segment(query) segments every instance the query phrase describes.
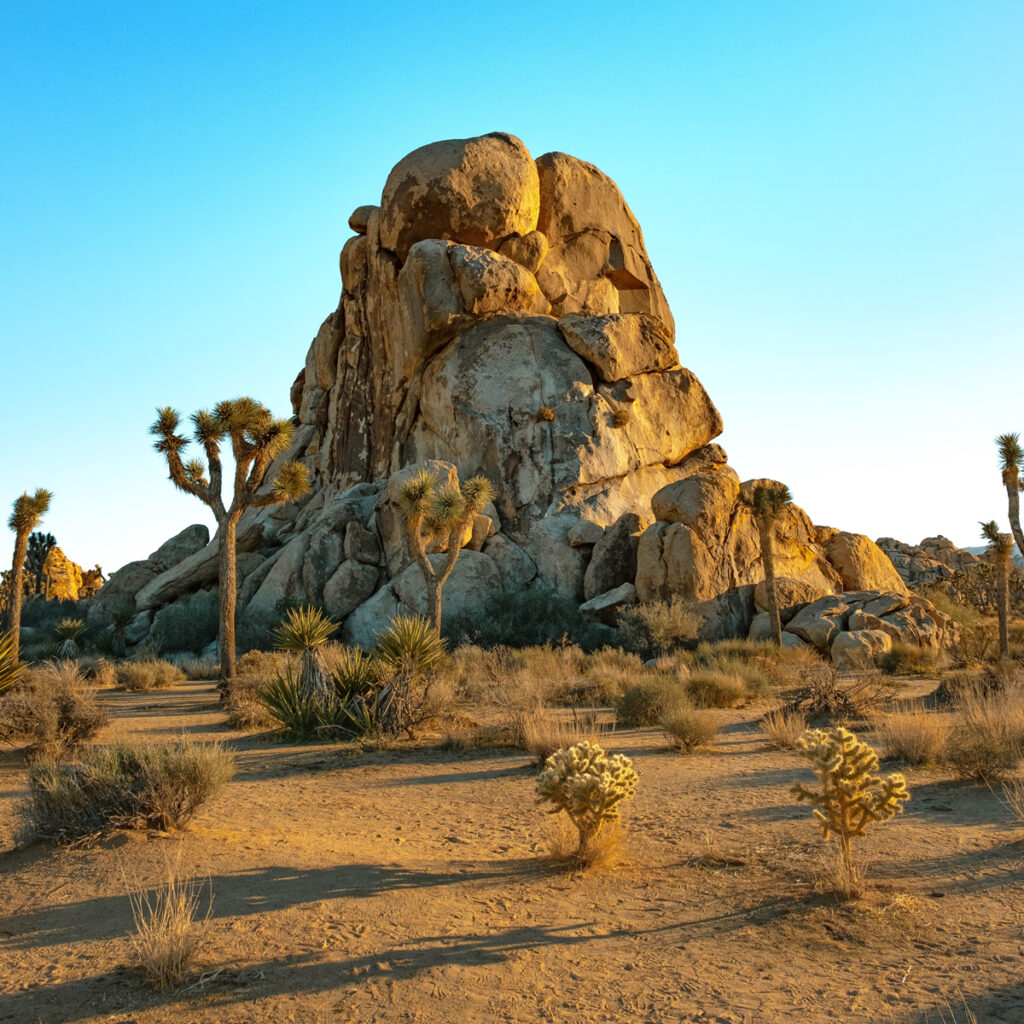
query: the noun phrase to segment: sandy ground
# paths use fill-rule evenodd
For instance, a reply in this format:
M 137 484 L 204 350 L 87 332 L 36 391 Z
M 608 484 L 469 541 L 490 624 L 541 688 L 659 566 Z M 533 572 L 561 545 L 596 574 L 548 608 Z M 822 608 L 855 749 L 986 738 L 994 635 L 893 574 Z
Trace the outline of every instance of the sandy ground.
M 103 736 L 222 738 L 237 750 L 238 775 L 182 835 L 123 834 L 86 849 L 12 848 L 26 776 L 20 753 L 0 753 L 0 979 L 0 1021 L 20 1024 L 213 1022 L 607 1022 L 906 1022 L 1024 1022 L 1024 831 L 986 787 L 959 783 L 940 771 L 909 770 L 912 800 L 903 816 L 865 839 L 859 853 L 872 863 L 873 888 L 865 899 L 844 905 L 822 887 L 822 842 L 806 808 L 794 804 L 787 787 L 808 768 L 797 755 L 768 749 L 752 725 L 764 707 L 720 713 L 725 728 L 714 750 L 684 757 L 667 750 L 658 730 L 618 731 L 608 747 L 631 755 L 642 778 L 636 800 L 627 808 L 626 863 L 613 872 L 579 877 L 545 860 L 547 818 L 533 803 L 533 771 L 521 752 L 483 751 L 453 754 L 422 746 L 367 754 L 332 745 L 284 746 L 224 731 L 212 684 L 190 683 L 156 694 L 105 693 L 115 719 Z M 187 869 L 210 880 L 215 903 L 194 976 L 173 992 L 154 993 L 143 986 L 130 949 L 131 916 L 125 875 L 141 888 L 158 885 L 179 848 Z

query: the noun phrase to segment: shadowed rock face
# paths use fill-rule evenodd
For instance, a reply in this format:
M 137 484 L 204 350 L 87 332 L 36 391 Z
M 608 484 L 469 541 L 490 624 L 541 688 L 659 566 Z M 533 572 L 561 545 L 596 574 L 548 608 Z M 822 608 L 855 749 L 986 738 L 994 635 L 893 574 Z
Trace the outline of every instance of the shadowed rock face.
M 245 515 L 239 529 L 240 611 L 269 616 L 284 601 L 321 603 L 345 622 L 344 638 L 369 643 L 388 616 L 423 606 L 422 583 L 407 554 L 394 501 L 398 480 L 426 462 L 451 482 L 482 474 L 496 486 L 495 502 L 474 522 L 466 553 L 445 590 L 446 608 L 477 609 L 491 594 L 541 586 L 588 603 L 599 617 L 631 602 L 684 596 L 706 608 L 709 634 L 745 635 L 755 614 L 755 586 L 764 579 L 756 528 L 742 501 L 739 479 L 716 444 L 723 420 L 693 372 L 678 365 L 673 317 L 644 245 L 642 230 L 615 184 L 595 166 L 559 152 L 533 159 L 518 138 L 499 134 L 433 143 L 403 157 L 387 178 L 379 204 L 356 207 L 340 256 L 342 298 L 318 331 L 290 393 L 299 428 L 289 458 L 301 458 L 309 467 L 314 490 L 304 502 Z M 776 543 L 778 575 L 788 581 L 787 604 L 848 589 L 905 590 L 893 568 L 868 539 L 817 528 L 795 507 L 781 519 Z M 183 549 L 174 565 L 137 563 L 131 571 L 137 608 L 148 612 L 216 579 L 216 542 L 200 551 Z

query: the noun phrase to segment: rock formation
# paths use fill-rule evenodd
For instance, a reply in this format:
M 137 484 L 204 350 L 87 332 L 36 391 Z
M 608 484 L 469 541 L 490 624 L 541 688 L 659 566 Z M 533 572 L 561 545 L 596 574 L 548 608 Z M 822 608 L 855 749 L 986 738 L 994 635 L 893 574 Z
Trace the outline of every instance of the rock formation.
M 755 525 L 740 498 L 743 485 L 715 440 L 723 420 L 693 372 L 679 365 L 673 318 L 644 244 L 641 228 L 614 183 L 593 165 L 557 152 L 533 159 L 518 138 L 498 133 L 425 145 L 402 159 L 388 177 L 378 206 L 359 206 L 348 220 L 353 233 L 340 251 L 341 299 L 315 336 L 290 395 L 298 425 L 291 453 L 310 468 L 313 491 L 307 500 L 246 515 L 239 527 L 239 613 L 271 614 L 285 602 L 313 602 L 344 622 L 343 637 L 368 644 L 391 615 L 423 606 L 423 584 L 406 551 L 393 499 L 397 477 L 428 461 L 449 479 L 486 475 L 496 487 L 495 501 L 478 520 L 444 592 L 445 612 L 478 610 L 496 594 L 532 589 L 574 599 L 608 622 L 625 603 L 681 596 L 701 606 L 707 636 L 747 635 L 758 609 L 757 586 L 763 579 Z M 904 581 L 868 538 L 817 526 L 795 506 L 779 526 L 777 570 L 791 603 L 830 597 L 841 603 L 847 626 L 855 603 L 837 596 L 851 590 L 907 595 Z M 130 596 L 141 616 L 216 581 L 216 545 L 193 533 L 189 540 L 118 571 L 101 593 L 101 606 Z
M 956 572 L 964 571 L 983 561 L 980 557 L 966 550 L 957 547 L 946 537 L 940 535 L 923 539 L 918 546 L 910 545 L 888 537 L 880 538 L 877 542 L 879 547 L 891 561 L 906 583 L 913 586 L 949 579 Z

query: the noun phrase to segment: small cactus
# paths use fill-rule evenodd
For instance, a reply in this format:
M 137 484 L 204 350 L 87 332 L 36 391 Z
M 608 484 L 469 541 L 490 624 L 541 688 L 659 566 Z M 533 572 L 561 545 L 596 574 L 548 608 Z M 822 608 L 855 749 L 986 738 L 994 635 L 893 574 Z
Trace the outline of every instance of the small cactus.
M 868 824 L 887 821 L 902 810 L 901 803 L 910 799 L 903 774 L 894 773 L 884 778 L 872 773 L 878 768 L 878 757 L 874 750 L 845 728 L 835 727 L 823 730 L 810 729 L 796 742 L 797 750 L 811 762 L 821 784 L 821 790 L 814 790 L 798 782 L 791 789 L 798 802 L 805 801 L 811 804 L 826 841 L 835 833 L 839 840 L 844 876 L 850 887 L 849 894 L 853 896 L 859 876 L 852 858 L 852 840 L 863 836 Z
M 552 422 L 555 418 L 554 410 L 549 407 L 541 406 L 537 413 L 537 422 Z
M 537 803 L 551 803 L 548 813 L 556 814 L 564 810 L 579 833 L 578 858 L 584 859 L 587 847 L 605 822 L 619 821 L 619 804 L 635 795 L 638 778 L 630 759 L 621 754 L 609 756 L 598 744 L 582 741 L 549 756 L 536 782 Z

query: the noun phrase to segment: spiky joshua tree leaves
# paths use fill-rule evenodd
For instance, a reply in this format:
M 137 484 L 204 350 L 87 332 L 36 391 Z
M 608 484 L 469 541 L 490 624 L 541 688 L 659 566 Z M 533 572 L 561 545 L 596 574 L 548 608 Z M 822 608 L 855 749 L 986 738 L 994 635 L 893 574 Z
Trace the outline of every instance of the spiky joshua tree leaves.
M 423 468 L 401 488 L 397 504 L 404 520 L 407 544 L 423 574 L 428 594 L 428 616 L 438 637 L 441 632 L 441 598 L 443 586 L 453 570 L 463 543 L 466 530 L 495 494 L 493 486 L 486 477 L 478 476 L 465 482 L 461 487 L 449 482 L 440 487 L 438 475 Z M 428 555 L 428 547 L 436 541 L 446 542 L 447 554 L 440 568 L 435 568 Z
M 15 532 L 15 546 L 10 578 L 6 628 L 11 637 L 12 650 L 11 655 L 15 664 L 18 660 L 22 599 L 23 573 L 27 552 L 29 536 L 49 509 L 53 494 L 48 490 L 40 488 L 31 497 L 26 491 L 14 501 L 8 522 L 9 528 Z
M 267 490 L 262 490 L 272 463 L 290 447 L 295 427 L 289 419 L 275 419 L 262 404 L 248 397 L 217 403 L 213 410 L 201 410 L 191 415 L 194 441 L 203 449 L 206 459 L 183 462 L 182 455 L 190 440 L 178 432 L 180 414 L 170 407 L 162 408 L 149 432 L 158 438 L 153 447 L 166 458 L 170 479 L 177 488 L 197 497 L 211 508 L 218 525 L 219 557 L 219 641 L 222 680 L 228 682 L 236 676 L 235 609 L 237 598 L 236 530 L 244 510 L 280 504 L 304 495 L 309 489 L 307 467 L 293 460 L 280 465 Z M 235 464 L 230 504 L 225 505 L 222 494 L 223 472 L 219 445 L 228 438 Z
M 35 531 L 29 535 L 25 567 L 26 571 L 34 578 L 34 593 L 38 595 L 43 592 L 45 576 L 45 565 L 48 553 L 56 546 L 56 540 L 52 534 Z
M 21 675 L 22 667 L 13 651 L 14 647 L 11 632 L 0 634 L 0 693 L 18 681 Z
M 742 494 L 741 499 L 751 512 L 758 530 L 761 556 L 765 574 L 766 596 L 770 621 L 772 641 L 779 647 L 782 643 L 782 632 L 778 601 L 775 572 L 773 531 L 776 522 L 785 508 L 792 504 L 792 497 L 787 486 L 779 482 L 769 481 L 757 483 L 749 494 Z
M 856 895 L 860 877 L 852 856 L 852 841 L 863 836 L 869 824 L 887 821 L 902 810 L 902 803 L 910 799 L 903 774 L 893 773 L 884 778 L 872 773 L 878 768 L 878 757 L 874 750 L 845 728 L 835 727 L 823 730 L 809 729 L 797 742 L 797 751 L 810 760 L 821 785 L 821 789 L 813 789 L 798 782 L 791 788 L 798 802 L 805 801 L 811 804 L 826 841 L 835 835 L 839 842 L 847 895 Z
M 1002 478 L 1008 497 L 1008 515 L 1011 531 L 1021 556 L 1024 557 L 1024 532 L 1021 527 L 1020 518 L 1020 493 L 1024 488 L 1024 450 L 1021 445 L 1019 433 L 1001 434 L 994 440 L 999 453 Z
M 1009 586 L 1014 542 L 1012 535 L 1000 533 L 996 521 L 991 521 L 981 524 L 981 537 L 989 543 L 988 554 L 996 568 L 996 607 L 999 626 L 999 637 L 1000 657 L 1004 659 L 1009 658 L 1009 640 L 1008 636 L 1009 614 Z
M 605 822 L 619 821 L 621 804 L 635 795 L 638 777 L 629 758 L 620 754 L 610 756 L 598 744 L 582 741 L 570 747 L 561 749 L 548 757 L 536 783 L 537 803 L 551 803 L 548 813 L 556 814 L 564 810 L 579 833 L 578 859 L 585 860 L 588 847 Z

